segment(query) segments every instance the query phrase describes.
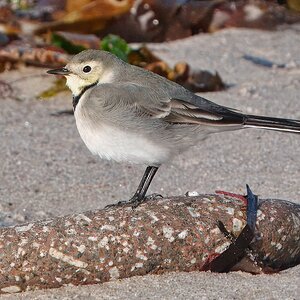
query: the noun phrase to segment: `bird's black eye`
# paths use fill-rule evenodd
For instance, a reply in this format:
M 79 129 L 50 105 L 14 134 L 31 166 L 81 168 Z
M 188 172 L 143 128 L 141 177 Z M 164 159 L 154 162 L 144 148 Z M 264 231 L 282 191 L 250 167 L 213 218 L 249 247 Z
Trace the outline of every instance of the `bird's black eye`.
M 91 71 L 91 67 L 88 65 L 83 68 L 83 72 L 88 73 Z

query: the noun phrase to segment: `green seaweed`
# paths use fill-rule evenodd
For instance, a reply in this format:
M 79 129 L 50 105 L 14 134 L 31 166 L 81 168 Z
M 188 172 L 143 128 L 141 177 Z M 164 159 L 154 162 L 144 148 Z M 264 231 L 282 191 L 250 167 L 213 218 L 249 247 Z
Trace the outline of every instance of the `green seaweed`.
M 110 34 L 106 36 L 101 40 L 101 49 L 107 51 L 108 51 L 115 55 L 121 59 L 126 62 L 128 62 L 128 56 L 132 50 L 125 40 L 118 36 L 116 35 Z

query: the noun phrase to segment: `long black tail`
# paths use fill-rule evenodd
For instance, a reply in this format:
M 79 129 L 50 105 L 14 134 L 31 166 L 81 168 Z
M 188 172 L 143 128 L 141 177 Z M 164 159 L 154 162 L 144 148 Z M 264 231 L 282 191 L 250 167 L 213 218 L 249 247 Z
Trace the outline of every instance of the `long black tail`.
M 300 120 L 296 120 L 280 118 L 267 117 L 263 116 L 247 115 L 244 122 L 245 127 L 250 127 L 261 128 L 280 131 L 291 132 L 300 134 Z

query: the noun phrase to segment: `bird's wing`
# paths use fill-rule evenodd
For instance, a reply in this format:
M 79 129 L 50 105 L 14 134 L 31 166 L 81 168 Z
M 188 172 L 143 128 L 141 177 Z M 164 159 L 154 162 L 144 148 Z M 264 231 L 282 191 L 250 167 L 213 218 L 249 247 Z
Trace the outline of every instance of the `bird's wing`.
M 122 83 L 118 84 L 102 84 L 94 89 L 93 94 L 99 99 L 106 99 L 107 107 L 110 107 L 122 105 L 124 108 L 134 110 L 137 115 L 144 116 L 148 116 L 149 118 L 160 119 L 168 123 L 175 124 L 201 124 L 205 125 L 218 126 L 242 124 L 244 115 L 240 114 L 229 108 L 221 106 L 187 91 L 186 89 L 181 90 L 175 95 L 170 95 L 167 89 L 162 89 L 158 87 L 157 89 L 131 83 Z
M 168 94 L 161 90 L 157 90 L 148 88 L 147 87 L 132 84 L 126 85 L 126 89 L 130 96 L 128 97 L 139 113 L 148 115 L 153 118 L 159 118 L 169 123 L 178 124 L 200 124 L 216 126 L 243 124 L 244 119 L 244 115 L 230 108 L 216 104 L 206 99 L 196 95 L 184 89 L 174 95 Z

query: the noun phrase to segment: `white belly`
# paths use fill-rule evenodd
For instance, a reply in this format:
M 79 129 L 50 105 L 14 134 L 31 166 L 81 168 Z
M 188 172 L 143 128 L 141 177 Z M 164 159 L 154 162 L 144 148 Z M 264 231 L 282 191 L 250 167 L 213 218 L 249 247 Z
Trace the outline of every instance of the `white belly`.
M 125 161 L 133 163 L 152 165 L 159 165 L 168 160 L 171 152 L 166 148 L 155 143 L 137 133 L 129 132 L 123 129 L 103 124 L 96 126 L 92 126 L 89 121 L 84 120 L 82 117 L 78 117 L 76 107 L 75 114 L 76 123 L 80 136 L 88 148 L 93 154 L 98 155 L 102 158 L 110 160 L 111 159 L 117 161 Z

